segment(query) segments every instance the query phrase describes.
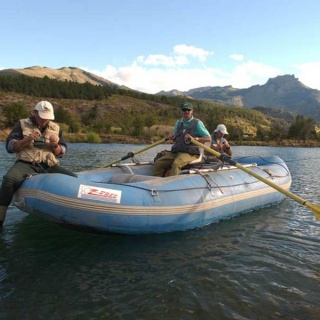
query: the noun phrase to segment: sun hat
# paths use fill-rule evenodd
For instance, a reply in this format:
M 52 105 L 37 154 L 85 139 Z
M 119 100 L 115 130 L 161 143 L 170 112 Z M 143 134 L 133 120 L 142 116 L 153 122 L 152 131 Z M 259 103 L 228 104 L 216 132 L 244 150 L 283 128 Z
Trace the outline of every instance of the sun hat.
M 47 101 L 42 101 L 38 102 L 34 109 L 37 110 L 40 117 L 40 118 L 48 120 L 54 120 L 54 114 L 53 107 L 51 103 Z
M 188 102 L 185 102 L 181 104 L 181 110 L 185 109 L 190 110 L 194 109 L 193 108 L 192 104 Z
M 223 134 L 228 134 L 226 127 L 224 124 L 219 124 L 214 131 L 214 132 L 218 132 L 219 131 Z

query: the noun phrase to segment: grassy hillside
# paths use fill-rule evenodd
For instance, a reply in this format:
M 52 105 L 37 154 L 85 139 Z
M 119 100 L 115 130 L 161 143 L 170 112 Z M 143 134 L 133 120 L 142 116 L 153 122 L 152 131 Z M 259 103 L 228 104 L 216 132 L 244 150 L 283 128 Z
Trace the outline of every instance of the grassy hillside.
M 176 120 L 181 117 L 181 112 L 178 105 L 170 105 L 149 100 L 145 100 L 123 95 L 113 94 L 105 100 L 89 100 L 67 99 L 61 99 L 42 97 L 37 97 L 11 92 L 0 92 L 0 107 L 13 103 L 21 102 L 28 110 L 32 110 L 36 103 L 41 100 L 47 100 L 51 102 L 56 110 L 62 108 L 74 119 L 78 119 L 81 123 L 94 109 L 93 122 L 103 118 L 110 122 L 112 128 L 123 128 L 127 126 L 132 126 L 137 119 L 143 119 L 144 127 L 154 128 L 166 128 L 165 131 L 173 127 Z M 215 126 L 219 123 L 225 123 L 231 132 L 238 130 L 242 132 L 254 135 L 256 134 L 258 125 L 266 129 L 270 127 L 272 119 L 257 111 L 238 108 L 228 107 L 221 104 L 199 101 L 193 101 L 194 109 L 194 115 L 202 120 L 210 131 L 214 130 Z
M 241 142 L 246 137 L 252 140 L 260 140 L 276 138 L 287 133 L 291 123 L 283 114 L 250 109 L 227 106 L 220 103 L 204 100 L 191 99 L 181 96 L 171 97 L 147 94 L 132 90 L 107 85 L 103 86 L 86 83 L 79 83 L 71 81 L 61 81 L 54 79 L 22 76 L 2 75 L 0 79 L 0 106 L 2 111 L 0 115 L 2 123 L 1 128 L 8 127 L 8 130 L 19 118 L 21 109 L 31 111 L 39 100 L 48 100 L 54 105 L 56 120 L 61 124 L 67 138 L 73 141 L 86 141 L 90 133 L 90 141 L 101 142 L 120 141 L 148 141 L 162 138 L 172 131 L 175 121 L 182 116 L 180 105 L 182 101 L 190 100 L 194 107 L 194 116 L 202 120 L 211 133 L 219 123 L 223 123 L 227 126 L 229 133 L 228 139 Z M 15 112 L 10 110 L 20 110 Z

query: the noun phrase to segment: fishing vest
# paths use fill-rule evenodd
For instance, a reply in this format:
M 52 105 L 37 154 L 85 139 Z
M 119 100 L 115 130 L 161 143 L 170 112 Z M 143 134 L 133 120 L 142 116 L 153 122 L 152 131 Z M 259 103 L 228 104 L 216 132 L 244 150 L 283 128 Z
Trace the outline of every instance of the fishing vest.
M 199 120 L 195 118 L 189 123 L 189 126 L 184 128 L 183 123 L 183 121 L 181 121 L 177 129 L 176 137 L 175 138 L 175 142 L 171 149 L 171 152 L 176 153 L 180 152 L 187 153 L 194 155 L 200 155 L 200 151 L 198 147 L 193 144 L 189 143 L 185 143 L 185 136 L 186 134 L 190 134 L 191 136 L 195 136 L 195 129 L 197 124 Z
M 46 163 L 50 167 L 55 165 L 59 162 L 56 157 L 53 153 L 49 141 L 51 135 L 59 136 L 59 125 L 55 123 L 50 121 L 45 129 L 42 133 L 40 131 L 32 122 L 30 118 L 20 120 L 20 124 L 22 129 L 23 136 L 28 137 L 32 132 L 38 132 L 41 136 L 40 141 L 33 140 L 21 151 L 17 155 L 17 160 L 20 160 L 32 163 Z

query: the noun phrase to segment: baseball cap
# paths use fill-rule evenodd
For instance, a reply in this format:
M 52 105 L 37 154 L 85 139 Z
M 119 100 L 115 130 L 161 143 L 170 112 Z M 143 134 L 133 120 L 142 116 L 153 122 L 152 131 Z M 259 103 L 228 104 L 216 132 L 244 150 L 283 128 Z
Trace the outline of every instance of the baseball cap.
M 226 127 L 224 124 L 219 124 L 214 131 L 214 132 L 218 132 L 219 131 L 224 134 L 228 134 Z
M 35 110 L 37 110 L 40 117 L 40 118 L 48 120 L 54 120 L 54 114 L 53 107 L 51 103 L 47 101 L 39 101 L 35 107 Z
M 185 102 L 181 104 L 181 110 L 185 109 L 190 110 L 194 109 L 193 108 L 192 104 L 188 102 Z

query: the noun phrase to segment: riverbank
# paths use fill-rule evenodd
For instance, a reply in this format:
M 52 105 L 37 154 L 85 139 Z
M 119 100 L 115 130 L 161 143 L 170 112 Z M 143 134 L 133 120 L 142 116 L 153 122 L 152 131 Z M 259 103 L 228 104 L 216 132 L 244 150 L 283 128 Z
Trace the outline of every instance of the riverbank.
M 264 141 L 248 140 L 236 141 L 228 140 L 231 146 L 262 146 L 285 147 L 301 147 L 314 148 L 320 147 L 320 141 L 314 140 L 301 141 L 297 140 L 285 139 L 280 141 Z M 112 135 L 101 136 L 101 143 L 110 143 L 133 144 L 150 144 L 160 140 L 164 138 L 163 136 L 149 137 L 137 137 L 125 135 L 117 135 Z M 86 140 L 86 136 L 77 134 L 78 135 L 72 135 L 68 134 L 64 136 L 68 142 L 82 142 L 86 143 L 91 142 Z
M 228 140 L 231 146 L 262 146 L 285 147 L 299 147 L 316 148 L 320 147 L 320 141 L 314 140 L 301 141 L 297 140 L 285 139 L 280 141 L 262 141 L 248 140 L 236 141 Z M 101 136 L 101 143 L 109 143 L 132 144 L 151 144 L 164 138 L 162 137 L 137 137 L 125 135 L 113 134 L 110 134 Z M 82 133 L 72 134 L 64 134 L 65 140 L 70 143 L 98 143 L 93 141 L 88 140 L 88 135 Z M 4 142 L 9 132 L 8 130 L 0 132 L 0 141 Z

